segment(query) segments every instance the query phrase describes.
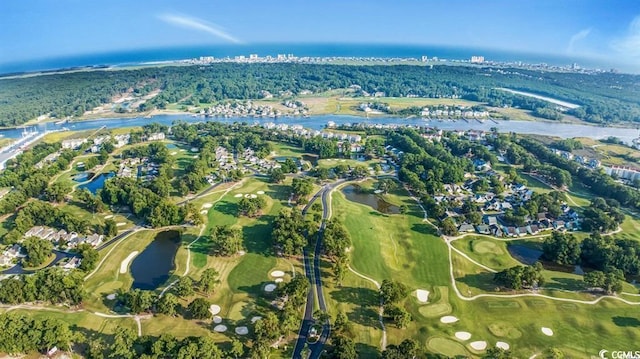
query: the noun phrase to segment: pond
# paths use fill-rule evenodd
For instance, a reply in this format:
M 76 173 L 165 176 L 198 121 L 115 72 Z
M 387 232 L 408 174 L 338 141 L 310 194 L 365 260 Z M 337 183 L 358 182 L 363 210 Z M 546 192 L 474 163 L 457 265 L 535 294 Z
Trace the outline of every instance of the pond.
M 166 282 L 170 275 L 170 273 L 175 267 L 174 263 L 176 254 L 180 244 L 180 232 L 175 230 L 159 232 L 154 239 L 133 261 L 130 268 L 131 274 L 134 280 L 132 288 L 147 290 L 154 290 Z
M 72 178 L 72 179 L 77 182 L 84 182 L 86 181 L 93 176 L 93 174 L 89 172 L 82 172 L 77 174 Z
M 176 145 L 172 143 L 168 143 L 167 145 L 166 143 L 166 148 L 169 149 L 174 149 L 178 147 Z
M 103 188 L 104 184 L 106 180 L 115 176 L 115 172 L 109 172 L 107 173 L 103 173 L 94 178 L 89 182 L 78 186 L 78 190 L 84 189 L 85 188 L 89 190 L 92 194 L 96 194 L 99 189 Z
M 523 245 L 508 244 L 507 248 L 512 257 L 524 264 L 528 265 L 532 265 L 539 260 L 540 256 L 544 253 L 542 252 L 543 251 Z
M 342 192 L 349 201 L 351 201 L 369 206 L 378 211 L 382 213 L 389 214 L 400 214 L 400 208 L 386 201 L 378 195 L 364 191 L 360 187 L 356 185 L 346 185 L 342 190 Z

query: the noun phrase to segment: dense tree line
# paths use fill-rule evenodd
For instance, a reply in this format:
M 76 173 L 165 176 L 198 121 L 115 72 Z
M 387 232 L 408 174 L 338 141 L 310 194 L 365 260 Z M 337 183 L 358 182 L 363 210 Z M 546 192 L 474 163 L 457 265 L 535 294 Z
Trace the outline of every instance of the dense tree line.
M 60 268 L 53 267 L 36 271 L 33 275 L 21 276 L 5 279 L 0 281 L 0 303 L 11 304 L 17 304 L 36 301 L 47 302 L 54 304 L 65 304 L 76 305 L 80 304 L 85 294 L 83 285 L 84 281 L 84 274 L 82 271 L 74 270 L 67 272 Z
M 63 350 L 67 350 L 71 349 L 72 342 L 75 336 L 72 332 L 68 324 L 60 320 L 48 318 L 44 319 L 28 317 L 22 314 L 6 313 L 0 315 L 0 326 L 2 329 L 0 332 L 0 352 L 12 355 L 34 352 L 45 352 L 55 347 Z
M 140 110 L 160 109 L 188 97 L 188 104 L 210 103 L 227 99 L 255 99 L 263 97 L 264 90 L 274 94 L 289 93 L 295 95 L 305 90 L 321 92 L 331 89 L 348 88 L 356 83 L 366 93 L 384 92 L 386 96 L 400 97 L 413 96 L 436 98 L 463 98 L 503 105 L 519 106 L 537 111 L 539 115 L 555 118 L 555 108 L 537 100 L 494 90 L 495 87 L 508 87 L 575 102 L 583 106 L 569 112 L 575 116 L 594 122 L 635 121 L 640 113 L 637 99 L 640 92 L 636 75 L 606 73 L 596 74 L 562 73 L 517 69 L 506 69 L 499 71 L 489 67 L 437 66 L 426 70 L 421 66 L 361 66 L 301 64 L 251 64 L 219 63 L 206 66 L 173 66 L 112 71 L 87 71 L 1 80 L 0 97 L 4 99 L 0 106 L 1 125 L 17 125 L 43 114 L 49 114 L 59 118 L 82 115 L 85 111 L 110 102 L 114 96 L 133 90 L 134 94 L 143 95 L 157 89 L 161 90 L 160 94 L 145 103 Z
M 274 220 L 272 234 L 272 239 L 275 246 L 285 255 L 290 256 L 302 254 L 303 249 L 308 242 L 306 237 L 313 229 L 309 222 L 305 220 L 300 210 L 286 208 L 281 210 Z

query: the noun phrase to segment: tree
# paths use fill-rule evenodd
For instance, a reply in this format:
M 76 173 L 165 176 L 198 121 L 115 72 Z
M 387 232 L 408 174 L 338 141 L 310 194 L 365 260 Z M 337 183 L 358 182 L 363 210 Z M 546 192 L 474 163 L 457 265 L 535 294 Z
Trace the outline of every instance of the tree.
M 514 358 L 514 357 L 509 350 L 505 350 L 501 348 L 493 347 L 488 349 L 487 350 L 487 351 L 483 357 L 485 359 L 510 359 Z
M 216 285 L 220 283 L 219 274 L 214 268 L 209 268 L 204 270 L 200 279 L 198 282 L 198 286 L 200 290 L 208 295 L 212 293 Z
M 177 308 L 179 304 L 178 297 L 171 293 L 167 292 L 161 297 L 158 300 L 156 307 L 157 312 L 163 314 L 170 316 L 174 316 L 176 314 Z
M 125 306 L 129 308 L 132 313 L 139 313 L 143 312 L 150 311 L 156 301 L 157 296 L 154 292 L 150 291 L 143 290 L 137 289 L 132 289 L 123 294 L 121 298 Z
M 118 229 L 117 224 L 114 220 L 110 219 L 106 219 L 108 220 L 105 220 L 104 229 L 104 234 L 107 238 L 111 238 L 117 235 Z
M 525 288 L 531 288 L 535 286 L 542 286 L 544 283 L 544 278 L 542 274 L 543 266 L 537 261 L 536 264 L 532 266 L 515 266 L 504 270 L 495 274 L 494 277 L 494 281 L 500 285 L 510 289 L 519 290 Z
M 406 339 L 399 345 L 388 345 L 382 353 L 382 359 L 412 359 L 420 357 L 420 351 L 417 343 L 412 339 Z
M 66 182 L 55 182 L 46 189 L 45 193 L 45 197 L 48 201 L 53 202 L 59 202 L 63 201 L 66 195 L 71 192 L 71 186 Z
M 408 326 L 412 319 L 411 315 L 403 308 L 388 304 L 390 305 L 385 305 L 384 310 L 384 314 L 389 317 L 391 317 L 397 327 L 401 329 L 405 328 Z
M 300 211 L 293 209 L 283 208 L 274 221 L 272 232 L 272 239 L 275 245 L 279 247 L 283 254 L 290 256 L 292 255 L 301 254 L 304 247 L 307 243 L 305 236 L 308 233 L 309 229 Z
M 123 327 L 119 330 L 115 332 L 114 338 L 112 343 L 109 347 L 109 358 L 118 359 L 132 359 L 137 357 L 137 353 L 134 349 L 134 344 L 137 337 L 136 333 L 130 328 Z
M 78 269 L 88 272 L 94 269 L 99 259 L 99 254 L 97 250 L 87 243 L 83 243 L 79 245 L 78 244 L 77 248 L 78 254 L 83 258 Z
M 554 230 L 551 237 L 546 238 L 543 243 L 543 255 L 544 259 L 548 260 L 561 265 L 576 265 L 579 261 L 581 252 L 580 245 L 573 234 L 568 234 Z
M 211 317 L 211 312 L 209 311 L 210 303 L 206 299 L 202 298 L 196 298 L 188 305 L 187 310 L 191 318 L 196 319 L 206 319 Z
M 384 304 L 390 304 L 395 303 L 407 297 L 408 291 L 407 287 L 403 284 L 394 280 L 384 279 L 380 287 L 379 295 Z
M 349 324 L 349 320 L 347 316 L 344 312 L 340 310 L 337 314 L 334 323 L 333 328 L 335 331 L 339 333 L 344 331 L 348 328 Z
M 398 188 L 398 184 L 394 180 L 389 178 L 381 179 L 378 183 L 378 189 L 384 193 L 385 194 L 389 192 L 393 191 Z
M 211 233 L 211 239 L 213 243 L 213 251 L 218 254 L 224 256 L 230 256 L 237 253 L 243 249 L 243 244 L 242 229 L 235 227 L 226 226 L 218 226 L 214 227 Z
M 342 335 L 339 335 L 332 339 L 333 348 L 330 353 L 330 358 L 337 359 L 356 359 L 358 356 L 355 345 L 354 341 L 351 339 Z
M 175 288 L 176 294 L 180 297 L 187 297 L 192 295 L 195 293 L 193 280 L 189 277 L 188 276 L 184 276 L 179 278 L 177 284 L 176 282 Z
M 23 262 L 29 267 L 37 267 L 41 265 L 48 259 L 52 252 L 53 248 L 53 244 L 49 241 L 35 237 L 30 237 L 25 239 L 22 245 L 27 255 Z
M 543 351 L 542 356 L 543 359 L 565 359 L 565 357 L 564 353 L 560 350 L 556 348 L 550 348 Z
M 282 169 L 278 168 L 274 168 L 270 170 L 269 175 L 270 181 L 274 183 L 281 183 L 286 178 L 284 173 Z
M 227 353 L 230 356 L 236 359 L 244 356 L 244 345 L 240 341 L 236 339 L 232 339 L 231 346 L 231 347 Z
M 299 178 L 295 177 L 292 182 L 292 192 L 296 198 L 305 197 L 309 195 L 313 190 L 313 184 L 311 178 Z
M 447 236 L 454 236 L 458 234 L 457 228 L 455 223 L 452 218 L 448 217 L 441 221 L 441 229 L 443 234 Z
M 265 198 L 262 196 L 258 196 L 254 198 L 250 198 L 244 197 L 238 202 L 238 215 L 242 216 L 243 215 L 249 217 L 253 217 L 259 214 L 260 212 L 267 204 Z
M 597 271 L 588 272 L 584 276 L 584 281 L 588 286 L 593 287 L 601 288 L 608 294 L 619 292 L 622 290 L 622 281 L 624 280 L 624 276 L 620 270 L 611 270 L 607 272 Z

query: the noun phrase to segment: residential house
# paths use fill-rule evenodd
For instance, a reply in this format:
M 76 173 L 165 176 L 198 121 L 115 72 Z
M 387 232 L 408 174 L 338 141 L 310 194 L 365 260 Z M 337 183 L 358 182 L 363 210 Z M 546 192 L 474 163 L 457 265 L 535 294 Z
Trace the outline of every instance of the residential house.
M 86 138 L 79 138 L 77 139 L 73 139 L 63 140 L 61 144 L 62 148 L 65 149 L 72 149 L 74 150 L 79 148 L 85 143 L 88 141 Z

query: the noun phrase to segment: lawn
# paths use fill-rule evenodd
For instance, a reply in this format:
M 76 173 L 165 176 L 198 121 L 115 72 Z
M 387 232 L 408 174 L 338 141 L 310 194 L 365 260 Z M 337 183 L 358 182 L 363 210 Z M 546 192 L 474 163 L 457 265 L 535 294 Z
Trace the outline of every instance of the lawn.
M 640 313 L 633 307 L 618 301 L 606 299 L 595 305 L 556 301 L 544 298 L 528 297 L 517 298 L 483 297 L 471 301 L 459 299 L 451 287 L 447 249 L 445 245 L 422 220 L 422 213 L 416 211 L 410 199 L 400 190 L 387 196 L 387 201 L 410 205 L 410 215 L 383 215 L 374 211 L 370 207 L 350 202 L 337 190 L 332 197 L 333 215 L 344 221 L 352 237 L 352 267 L 357 271 L 378 281 L 387 278 L 399 279 L 409 287 L 411 294 L 403 303 L 414 319 L 407 329 L 401 330 L 387 322 L 389 344 L 397 343 L 410 336 L 430 351 L 448 355 L 480 356 L 468 344 L 473 341 L 485 340 L 490 348 L 498 341 L 507 341 L 516 357 L 528 357 L 550 347 L 560 348 L 567 356 L 584 357 L 596 355 L 600 349 L 608 347 L 631 347 L 640 340 L 640 333 L 636 330 L 640 322 Z M 374 336 L 378 329 L 374 286 L 370 282 L 353 277 L 348 274 L 342 288 L 332 287 L 330 279 L 326 291 L 331 303 L 348 313 L 358 310 L 350 317 L 364 347 L 379 347 L 379 336 Z M 454 252 L 452 257 L 457 285 L 463 296 L 494 293 L 493 275 Z M 485 265 L 506 267 L 516 263 L 508 254 L 505 242 L 470 237 L 454 242 L 454 246 Z M 581 281 L 581 276 L 562 272 L 544 271 L 550 287 L 576 290 Z M 580 299 L 596 299 L 593 295 L 552 290 L 542 292 L 558 297 Z M 414 289 L 426 289 L 431 292 L 429 302 L 424 305 L 415 299 Z M 452 315 L 461 319 L 457 323 L 444 324 L 437 319 L 444 315 Z M 455 338 L 455 331 L 469 331 L 473 338 L 465 342 Z M 541 327 L 549 327 L 556 333 L 550 337 L 541 332 Z

